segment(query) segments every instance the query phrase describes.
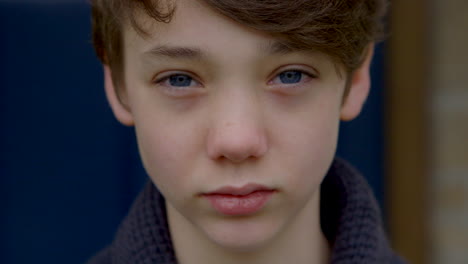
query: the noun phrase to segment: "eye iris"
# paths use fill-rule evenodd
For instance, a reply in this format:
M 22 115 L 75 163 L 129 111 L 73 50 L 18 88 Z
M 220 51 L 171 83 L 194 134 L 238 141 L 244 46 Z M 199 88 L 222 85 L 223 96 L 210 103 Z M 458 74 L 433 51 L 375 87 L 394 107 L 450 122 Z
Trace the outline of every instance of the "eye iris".
M 296 83 L 300 81 L 302 77 L 302 73 L 298 71 L 287 71 L 285 72 L 284 72 L 279 75 L 281 82 L 288 84 L 292 83 Z
M 188 76 L 184 75 L 174 75 L 169 77 L 169 81 L 172 86 L 176 86 L 181 87 L 186 86 L 190 86 L 191 82 L 192 82 L 192 78 Z

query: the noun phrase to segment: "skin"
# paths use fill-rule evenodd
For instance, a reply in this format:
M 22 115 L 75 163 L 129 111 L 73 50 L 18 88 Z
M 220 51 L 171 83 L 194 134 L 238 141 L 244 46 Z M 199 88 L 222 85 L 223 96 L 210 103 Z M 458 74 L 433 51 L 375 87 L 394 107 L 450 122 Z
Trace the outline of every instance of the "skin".
M 372 56 L 370 51 L 362 66 L 353 73 L 349 95 L 344 100 L 345 74 L 338 74 L 332 61 L 327 55 L 314 52 L 285 50 L 273 37 L 228 20 L 197 1 L 180 0 L 172 21 L 168 24 L 154 22 L 142 15 L 142 21 L 150 33 L 150 37 L 143 37 L 127 26 L 124 33 L 124 82 L 118 90 L 112 81 L 112 72 L 108 66 L 104 66 L 106 94 L 116 117 L 124 125 L 135 126 L 141 157 L 148 174 L 166 199 L 170 230 L 179 263 L 219 263 L 219 258 L 228 263 L 327 263 L 329 252 L 327 242 L 320 229 L 319 216 L 320 185 L 334 157 L 340 120 L 350 120 L 358 115 L 369 91 L 369 63 Z M 249 183 L 257 183 L 277 190 L 262 210 L 252 215 L 244 216 L 226 216 L 217 212 L 201 194 L 226 186 L 242 186 Z

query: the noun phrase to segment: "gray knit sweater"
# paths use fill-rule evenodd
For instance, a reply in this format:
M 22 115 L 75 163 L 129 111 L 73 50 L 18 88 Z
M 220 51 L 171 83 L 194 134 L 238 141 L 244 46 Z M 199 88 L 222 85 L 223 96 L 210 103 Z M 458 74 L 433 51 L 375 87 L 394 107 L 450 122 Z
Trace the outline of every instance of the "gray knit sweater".
M 382 225 L 380 211 L 369 187 L 363 177 L 358 173 L 347 163 L 339 159 L 335 159 L 321 186 L 321 227 L 331 247 L 331 264 L 401 264 L 406 263 L 393 252 L 388 243 Z M 135 201 L 128 215 L 124 220 L 119 228 L 113 243 L 90 260 L 88 264 L 177 264 L 170 237 L 165 210 L 164 199 L 153 184 L 149 183 Z

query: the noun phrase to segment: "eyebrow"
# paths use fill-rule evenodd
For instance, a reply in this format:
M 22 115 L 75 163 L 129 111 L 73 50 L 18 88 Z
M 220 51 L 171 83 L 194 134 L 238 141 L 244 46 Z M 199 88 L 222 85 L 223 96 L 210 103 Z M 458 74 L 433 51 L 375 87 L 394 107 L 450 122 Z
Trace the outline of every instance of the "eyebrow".
M 262 44 L 258 47 L 267 54 L 275 55 L 277 54 L 282 55 L 298 51 L 301 51 L 298 49 L 296 49 L 289 46 L 282 42 L 278 41 L 271 41 L 265 44 Z
M 201 49 L 192 47 L 185 47 L 171 46 L 161 45 L 153 48 L 148 51 L 144 52 L 143 55 L 150 55 L 158 57 L 165 57 L 175 59 L 200 59 L 207 56 L 206 55 Z
M 158 45 L 143 53 L 144 56 L 149 55 L 157 57 L 164 57 L 172 59 L 200 60 L 208 56 L 202 49 L 195 47 L 172 46 L 164 45 Z M 270 55 L 275 55 L 277 54 L 282 55 L 294 52 L 300 50 L 294 49 L 287 45 L 281 42 L 277 41 L 269 41 L 271 42 L 259 44 L 258 48 L 261 52 Z

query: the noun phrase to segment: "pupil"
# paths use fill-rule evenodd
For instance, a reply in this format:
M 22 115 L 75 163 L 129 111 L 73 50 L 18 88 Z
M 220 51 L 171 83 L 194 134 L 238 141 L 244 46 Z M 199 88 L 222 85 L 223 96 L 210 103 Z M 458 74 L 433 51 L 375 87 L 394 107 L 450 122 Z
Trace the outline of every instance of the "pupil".
M 302 73 L 298 71 L 288 71 L 280 74 L 280 78 L 283 83 L 288 83 L 286 84 L 292 83 L 296 83 L 300 81 L 302 76 Z

